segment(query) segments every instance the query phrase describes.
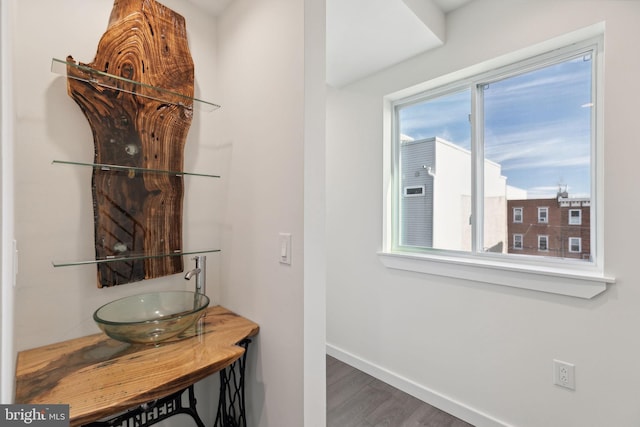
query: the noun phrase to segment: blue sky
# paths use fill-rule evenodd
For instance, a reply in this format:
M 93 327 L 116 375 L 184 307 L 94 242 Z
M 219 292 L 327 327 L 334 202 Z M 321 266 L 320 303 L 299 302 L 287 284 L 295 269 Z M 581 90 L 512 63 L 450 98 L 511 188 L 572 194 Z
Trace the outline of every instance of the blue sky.
M 529 198 L 555 197 L 559 185 L 566 186 L 571 197 L 589 197 L 590 189 L 591 74 L 591 57 L 581 57 L 492 83 L 483 86 L 485 125 L 485 157 L 500 164 L 509 185 L 527 190 Z M 470 126 L 468 120 L 470 109 L 470 89 L 403 108 L 400 114 L 401 133 L 417 140 L 437 136 L 468 149 L 470 148 Z

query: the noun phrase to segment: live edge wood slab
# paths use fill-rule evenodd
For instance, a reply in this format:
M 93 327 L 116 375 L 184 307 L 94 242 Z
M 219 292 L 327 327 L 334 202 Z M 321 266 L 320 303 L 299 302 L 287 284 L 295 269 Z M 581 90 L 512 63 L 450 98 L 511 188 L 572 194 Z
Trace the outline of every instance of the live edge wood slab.
M 260 331 L 257 324 L 220 306 L 209 308 L 198 326 L 186 332 L 183 339 L 162 343 L 158 346 L 123 343 L 109 338 L 103 334 L 97 334 L 23 351 L 18 354 L 16 369 L 16 390 L 15 403 L 36 404 L 70 404 L 70 426 L 80 426 L 118 413 L 135 406 L 176 392 L 230 365 L 244 353 L 244 349 L 234 344 L 242 340 L 256 335 Z
M 118 78 L 106 78 L 72 66 L 67 67 L 68 94 L 80 107 L 91 127 L 94 140 L 94 163 L 129 167 L 126 171 L 109 168 L 93 168 L 92 191 L 94 209 L 95 249 L 97 259 L 127 257 L 131 259 L 97 264 L 98 287 L 109 287 L 183 272 L 183 256 L 165 256 L 182 251 L 182 217 L 184 185 L 180 174 L 158 173 L 150 171 L 183 171 L 184 153 L 187 135 L 193 118 L 194 64 L 189 50 L 185 18 L 155 0 L 115 0 L 107 29 L 100 40 L 95 58 L 91 63 L 82 65 Z M 66 62 L 76 63 L 70 55 Z M 146 258 L 130 258 L 146 254 Z

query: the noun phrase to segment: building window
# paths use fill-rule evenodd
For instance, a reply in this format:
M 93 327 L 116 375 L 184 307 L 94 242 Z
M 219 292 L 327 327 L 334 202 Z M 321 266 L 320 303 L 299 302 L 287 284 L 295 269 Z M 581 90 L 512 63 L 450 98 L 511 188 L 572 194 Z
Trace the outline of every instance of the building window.
M 514 207 L 513 210 L 513 222 L 516 223 L 522 223 L 523 221 L 523 208 L 521 207 Z
M 541 223 L 548 223 L 548 214 L 549 210 L 548 207 L 538 207 L 538 222 Z
M 517 250 L 522 250 L 523 248 L 523 235 L 521 234 L 514 234 L 513 237 L 513 248 Z
M 485 70 L 474 76 L 467 69 L 420 85 L 428 90 L 407 95 L 409 88 L 385 97 L 388 114 L 383 115 L 389 138 L 385 137 L 385 189 L 384 238 L 381 259 L 389 267 L 454 277 L 477 277 L 468 272 L 481 267 L 481 273 L 491 277 L 490 283 L 504 283 L 498 270 L 503 268 L 528 275 L 527 286 L 542 286 L 536 276 L 542 272 L 557 276 L 584 277 L 591 280 L 584 271 L 593 270 L 604 278 L 604 267 L 597 261 L 603 238 L 596 213 L 600 211 L 592 185 L 603 186 L 602 161 L 596 157 L 602 144 L 595 130 L 603 116 L 599 107 L 603 41 L 599 37 L 542 53 L 538 50 L 527 60 L 507 64 L 503 58 L 473 68 Z M 574 197 L 587 201 L 587 253 L 578 259 L 559 248 L 549 247 L 555 242 L 566 242 L 567 234 L 560 230 L 561 208 L 572 205 Z M 405 188 L 420 188 L 421 197 L 406 197 Z M 558 194 L 558 178 L 567 191 Z M 492 66 L 501 61 L 502 67 Z M 534 203 L 544 200 L 544 205 Z
M 547 251 L 549 250 L 548 243 L 548 236 L 546 235 L 538 235 L 538 250 L 541 251 Z
M 581 225 L 582 223 L 582 211 L 579 209 L 572 209 L 570 210 L 569 211 L 569 225 Z
M 577 237 L 569 237 L 569 252 L 574 253 L 579 253 L 582 251 L 581 244 L 581 238 Z
M 547 198 L 556 197 L 557 176 L 568 176 L 567 168 L 571 167 L 571 188 L 588 198 L 591 192 L 592 146 L 595 135 L 592 116 L 595 98 L 593 89 L 596 45 L 588 44 L 578 48 L 574 47 L 510 66 L 397 101 L 394 105 L 396 127 L 394 154 L 395 164 L 394 182 L 396 203 L 393 247 L 403 250 L 442 250 L 476 254 L 489 252 L 508 255 L 507 237 L 513 232 L 508 231 L 507 202 L 511 199 L 544 199 L 539 192 L 551 188 Z M 537 223 L 549 224 L 549 206 L 537 208 Z M 515 207 L 512 211 L 514 224 L 523 224 L 526 213 L 524 207 Z M 406 190 L 418 188 L 422 197 L 410 197 Z

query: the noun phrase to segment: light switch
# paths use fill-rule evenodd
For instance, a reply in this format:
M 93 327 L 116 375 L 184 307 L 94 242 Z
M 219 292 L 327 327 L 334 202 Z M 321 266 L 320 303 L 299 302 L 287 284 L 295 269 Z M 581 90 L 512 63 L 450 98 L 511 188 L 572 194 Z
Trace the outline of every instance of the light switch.
M 279 263 L 291 265 L 291 233 L 279 233 Z

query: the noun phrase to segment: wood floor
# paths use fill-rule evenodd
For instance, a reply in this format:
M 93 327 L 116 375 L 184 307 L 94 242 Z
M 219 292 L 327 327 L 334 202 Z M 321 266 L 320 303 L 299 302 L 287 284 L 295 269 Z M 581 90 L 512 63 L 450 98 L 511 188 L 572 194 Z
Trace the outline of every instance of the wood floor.
M 469 424 L 415 398 L 348 365 L 332 357 L 327 355 L 327 427 L 417 427 L 421 426 L 434 427 L 474 427 Z

